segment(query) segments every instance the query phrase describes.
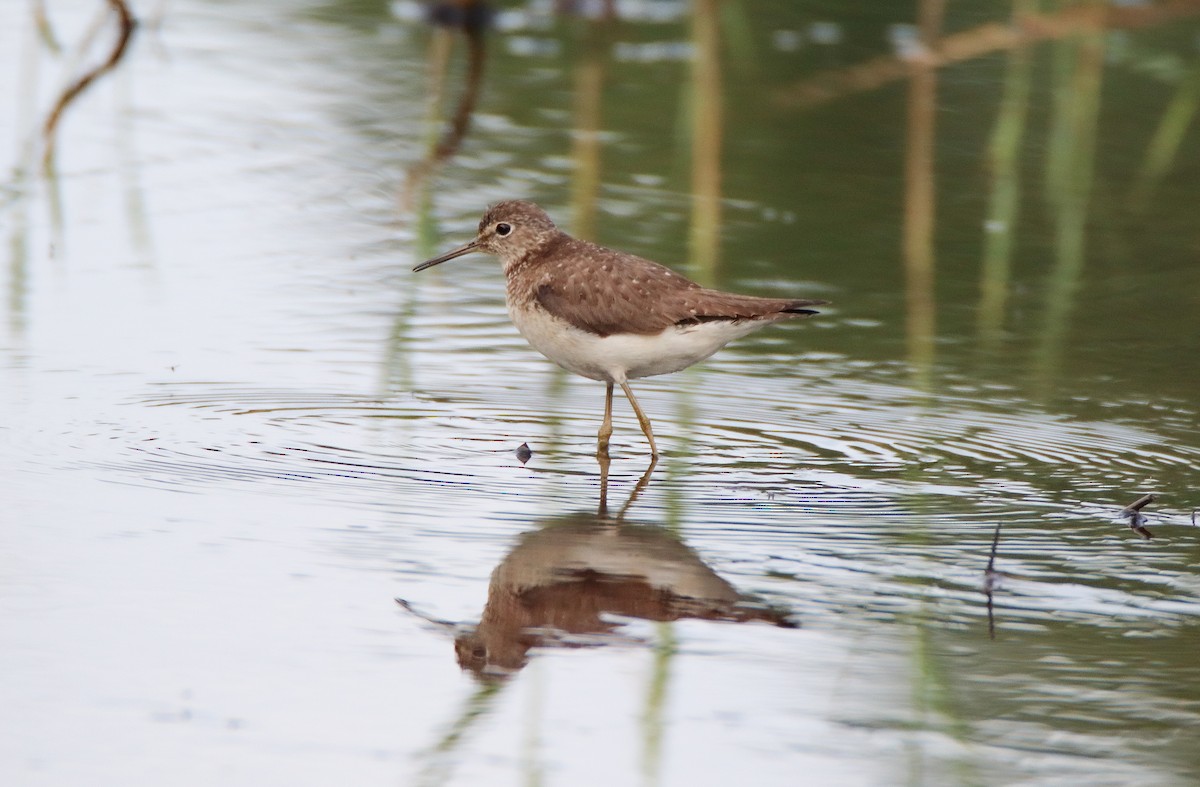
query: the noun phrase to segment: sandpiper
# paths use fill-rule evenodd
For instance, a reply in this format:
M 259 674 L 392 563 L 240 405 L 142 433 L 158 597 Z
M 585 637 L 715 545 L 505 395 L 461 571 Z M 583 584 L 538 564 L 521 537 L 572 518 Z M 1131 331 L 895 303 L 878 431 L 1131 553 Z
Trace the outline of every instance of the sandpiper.
M 655 459 L 659 456 L 649 420 L 639 405 L 627 381 L 633 379 L 675 372 L 708 358 L 727 343 L 779 320 L 816 314 L 810 307 L 825 304 L 824 300 L 763 298 L 708 289 L 655 262 L 573 237 L 558 229 L 543 209 L 528 201 L 510 200 L 493 205 L 480 220 L 477 236 L 467 244 L 417 265 L 414 273 L 475 251 L 499 256 L 506 279 L 506 303 L 510 318 L 522 335 L 538 351 L 568 371 L 606 384 L 605 413 L 598 437 L 598 453 L 606 456 L 612 431 L 612 404 L 614 385 L 619 385 L 633 408 Z

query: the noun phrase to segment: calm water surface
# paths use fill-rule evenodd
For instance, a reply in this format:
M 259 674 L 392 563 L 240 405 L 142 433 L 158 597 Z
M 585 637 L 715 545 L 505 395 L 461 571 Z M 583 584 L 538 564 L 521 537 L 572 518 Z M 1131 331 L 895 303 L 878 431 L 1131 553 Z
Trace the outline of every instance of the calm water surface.
M 111 19 L 92 34 L 102 3 L 55 2 L 40 32 L 30 3 L 0 10 L 0 138 L 10 161 L 0 193 L 0 413 L 0 781 L 6 784 L 1182 784 L 1200 780 L 1200 530 L 1192 526 L 1200 448 L 1200 245 L 1199 8 L 1119 5 L 1101 15 L 1068 7 L 1014 39 L 1003 2 L 846 10 L 824 3 L 623 1 L 558 15 L 552 3 L 505 4 L 480 35 L 430 25 L 416 3 L 177 2 L 135 7 L 144 20 L 125 61 L 65 114 L 52 175 L 39 169 L 35 131 L 60 88 L 111 46 Z M 468 239 L 489 201 L 535 198 L 568 230 L 669 264 L 717 287 L 833 300 L 820 317 L 745 338 L 702 366 L 636 386 L 666 454 L 648 476 L 645 439 L 622 401 L 606 479 L 593 453 L 603 386 L 563 374 L 527 347 L 506 319 L 498 265 L 471 257 L 413 276 L 411 265 Z M 1148 491 L 1144 539 L 1120 511 Z

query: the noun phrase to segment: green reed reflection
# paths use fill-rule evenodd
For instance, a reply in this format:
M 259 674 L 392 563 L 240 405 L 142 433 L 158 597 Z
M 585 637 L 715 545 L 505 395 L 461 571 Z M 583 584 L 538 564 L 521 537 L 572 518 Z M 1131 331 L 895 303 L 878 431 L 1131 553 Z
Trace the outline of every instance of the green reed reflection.
M 642 782 L 645 787 L 653 787 L 661 782 L 661 763 L 665 732 L 665 715 L 671 672 L 671 667 L 678 650 L 675 632 L 671 623 L 660 623 L 656 625 L 657 641 L 654 647 L 651 674 L 647 688 L 645 704 L 641 719 L 642 735 Z
M 1143 212 L 1149 209 L 1150 200 L 1162 179 L 1168 174 L 1200 106 L 1200 61 L 1196 61 L 1178 83 L 1175 94 L 1166 109 L 1147 147 L 1131 197 L 1133 209 Z
M 593 241 L 597 239 L 597 225 L 598 203 L 603 178 L 602 165 L 602 131 L 604 92 L 608 69 L 611 21 L 583 22 L 578 60 L 574 65 L 572 135 L 571 157 L 573 164 L 571 180 L 571 233 L 577 237 Z
M 692 0 L 691 34 L 695 49 L 692 60 L 690 101 L 692 169 L 691 189 L 692 215 L 689 236 L 689 262 L 697 282 L 711 286 L 715 281 L 719 257 L 719 242 L 721 230 L 721 155 L 723 128 L 722 70 L 720 56 L 719 0 Z
M 468 738 L 469 732 L 485 717 L 498 701 L 503 690 L 509 684 L 493 681 L 484 681 L 476 684 L 471 694 L 466 697 L 461 709 L 438 742 L 421 756 L 425 763 L 415 780 L 418 785 L 446 785 L 451 777 L 458 753 Z
M 999 113 L 989 144 L 988 154 L 992 185 L 986 221 L 978 323 L 981 341 L 985 349 L 995 349 L 1004 326 L 1005 311 L 1011 284 L 1011 266 L 1021 200 L 1020 178 L 1021 148 L 1028 115 L 1033 68 L 1032 46 L 1023 43 L 1009 52 Z M 1013 0 L 1013 23 L 1018 24 L 1036 9 L 1036 0 Z
M 1054 44 L 1054 109 L 1046 172 L 1046 198 L 1054 217 L 1055 233 L 1055 260 L 1046 289 L 1043 327 L 1034 361 L 1036 378 L 1044 394 L 1050 391 L 1064 352 L 1069 323 L 1084 266 L 1086 251 L 1086 226 L 1094 171 L 1099 107 L 1104 64 L 1105 38 L 1103 31 L 1095 30 Z M 1099 14 L 1104 4 L 1095 0 L 1090 4 Z

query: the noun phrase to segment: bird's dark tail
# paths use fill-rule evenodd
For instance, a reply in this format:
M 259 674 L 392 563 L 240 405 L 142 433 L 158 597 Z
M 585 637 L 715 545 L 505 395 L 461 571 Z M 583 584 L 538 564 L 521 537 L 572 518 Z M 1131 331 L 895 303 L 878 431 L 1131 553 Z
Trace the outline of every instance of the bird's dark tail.
M 816 299 L 814 300 L 799 300 L 791 301 L 779 311 L 782 313 L 806 316 L 811 316 L 819 313 L 818 311 L 807 307 L 825 305 L 830 301 Z

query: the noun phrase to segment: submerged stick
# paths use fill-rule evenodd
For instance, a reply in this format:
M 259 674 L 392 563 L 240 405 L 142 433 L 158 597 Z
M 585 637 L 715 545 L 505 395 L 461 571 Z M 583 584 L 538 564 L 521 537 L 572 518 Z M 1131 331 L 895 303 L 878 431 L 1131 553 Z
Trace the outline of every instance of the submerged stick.
M 137 21 L 130 12 L 125 0 L 108 0 L 109 5 L 117 15 L 119 26 L 119 35 L 114 47 L 106 60 L 85 74 L 65 89 L 50 112 L 43 126 L 43 138 L 44 142 L 43 165 L 48 169 L 53 158 L 55 142 L 55 133 L 60 120 L 67 107 L 98 78 L 118 65 L 128 47 L 129 42 L 137 25 Z

